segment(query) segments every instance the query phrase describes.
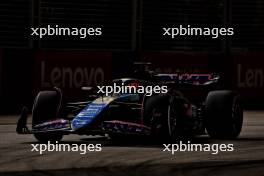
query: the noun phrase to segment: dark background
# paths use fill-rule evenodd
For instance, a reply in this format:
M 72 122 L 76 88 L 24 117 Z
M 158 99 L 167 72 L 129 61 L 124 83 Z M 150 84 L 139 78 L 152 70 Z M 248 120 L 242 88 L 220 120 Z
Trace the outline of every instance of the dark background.
M 55 69 L 62 71 L 68 70 L 72 74 L 55 81 L 63 90 L 66 96 L 73 100 L 80 96 L 80 84 L 90 85 L 101 84 L 106 81 L 128 74 L 134 61 L 149 61 L 153 63 L 157 71 L 164 72 L 182 71 L 187 72 L 207 72 L 212 71 L 221 73 L 227 88 L 238 90 L 242 95 L 244 106 L 249 109 L 264 109 L 264 55 L 263 51 L 264 45 L 264 2 L 260 0 L 168 0 L 164 1 L 142 0 L 68 0 L 64 1 L 42 0 L 6 0 L 0 2 L 0 109 L 0 113 L 17 113 L 23 105 L 31 106 L 34 97 L 38 90 L 46 89 L 55 85 L 51 78 L 51 72 Z M 50 24 L 65 27 L 102 27 L 103 35 L 99 37 L 88 37 L 84 39 L 65 37 L 50 37 L 39 40 L 30 36 L 30 27 L 44 27 Z M 222 37 L 211 39 L 207 37 L 184 37 L 173 39 L 162 37 L 162 27 L 176 27 L 181 24 L 196 27 L 234 27 L 235 36 Z M 45 68 L 41 67 L 44 62 Z

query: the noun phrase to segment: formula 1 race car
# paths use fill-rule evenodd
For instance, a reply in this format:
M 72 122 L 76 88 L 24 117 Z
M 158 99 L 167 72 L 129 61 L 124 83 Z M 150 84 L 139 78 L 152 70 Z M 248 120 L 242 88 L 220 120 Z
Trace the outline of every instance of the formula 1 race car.
M 147 135 L 158 141 L 175 141 L 196 135 L 208 134 L 211 138 L 234 138 L 239 135 L 242 127 L 243 119 L 243 111 L 240 104 L 240 97 L 236 92 L 229 90 L 217 90 L 217 86 L 220 78 L 218 74 L 189 74 L 185 73 L 167 74 L 157 74 L 151 71 L 143 70 L 135 72 L 134 77 L 118 79 L 113 80 L 114 85 L 129 86 L 134 88 L 152 86 L 166 86 L 167 90 L 165 93 L 161 93 L 151 92 L 151 96 L 144 93 L 119 93 L 113 92 L 107 95 L 103 93 L 98 94 L 97 88 L 83 88 L 88 94 L 87 101 L 82 102 L 66 103 L 62 103 L 62 93 L 60 89 L 49 90 L 39 92 L 34 101 L 32 112 L 32 129 L 28 129 L 27 124 L 27 108 L 23 108 L 20 118 L 17 124 L 17 133 L 22 134 L 33 134 L 37 140 L 42 142 L 51 141 L 60 141 L 64 135 L 70 134 L 89 135 L 103 135 L 107 134 L 113 138 L 118 135 Z

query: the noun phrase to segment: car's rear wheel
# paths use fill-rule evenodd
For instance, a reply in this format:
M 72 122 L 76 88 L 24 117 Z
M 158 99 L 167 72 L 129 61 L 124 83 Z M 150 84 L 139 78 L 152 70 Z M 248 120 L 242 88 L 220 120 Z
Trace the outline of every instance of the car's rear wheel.
M 151 128 L 151 135 L 154 139 L 155 140 L 160 142 L 177 141 L 183 138 L 184 134 L 183 133 L 182 119 L 183 115 L 183 106 L 186 101 L 184 98 L 167 94 L 165 95 L 161 95 L 150 97 L 150 98 L 146 100 L 145 107 L 145 118 L 149 120 L 149 124 Z
M 58 89 L 53 91 L 40 91 L 35 99 L 32 112 L 32 127 L 34 130 L 34 126 L 53 119 L 56 119 L 57 117 L 61 102 L 61 93 Z M 40 133 L 35 133 L 34 135 L 37 140 L 41 142 L 54 141 L 59 141 L 61 140 L 63 136 L 61 133 L 49 132 L 42 132 Z
M 242 128 L 243 120 L 243 112 L 240 101 L 240 98 L 238 94 L 231 91 L 226 90 L 223 90 L 219 91 L 213 91 L 209 92 L 209 93 L 206 100 L 206 116 L 205 121 L 206 129 L 209 135 L 214 138 L 236 138 L 240 133 Z

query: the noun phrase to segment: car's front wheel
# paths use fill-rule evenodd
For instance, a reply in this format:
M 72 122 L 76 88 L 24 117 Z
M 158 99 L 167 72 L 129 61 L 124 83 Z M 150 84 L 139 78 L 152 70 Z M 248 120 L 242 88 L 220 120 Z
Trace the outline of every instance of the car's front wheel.
M 39 92 L 35 99 L 32 112 L 32 128 L 34 129 L 35 126 L 44 122 L 46 122 L 53 119 L 56 119 L 58 114 L 61 102 L 61 93 L 58 88 L 57 90 L 47 91 L 43 91 Z M 59 141 L 62 139 L 63 135 L 64 134 L 52 132 L 41 132 L 39 133 L 35 133 L 34 136 L 37 140 L 41 142 L 54 141 Z

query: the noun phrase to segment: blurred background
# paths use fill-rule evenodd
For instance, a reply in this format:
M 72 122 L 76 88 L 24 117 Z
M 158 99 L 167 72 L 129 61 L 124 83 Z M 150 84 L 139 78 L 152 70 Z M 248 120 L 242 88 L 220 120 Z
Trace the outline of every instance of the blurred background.
M 161 1 L 145 0 L 69 0 L 60 1 L 48 0 L 1 0 L 0 6 L 0 114 L 18 113 L 24 104 L 30 107 L 37 92 L 55 86 L 62 88 L 65 95 L 69 100 L 77 100 L 81 97 L 80 87 L 103 84 L 114 78 L 125 76 L 130 73 L 134 61 L 151 61 L 157 72 L 218 72 L 222 75 L 226 88 L 238 90 L 241 94 L 245 108 L 250 109 L 264 109 L 264 0 L 165 0 Z M 40 39 L 30 37 L 32 27 L 44 27 L 49 24 L 64 27 L 102 27 L 103 36 L 83 39 L 59 36 Z M 234 36 L 222 37 L 215 39 L 207 37 L 185 37 L 170 39 L 163 36 L 163 27 L 176 27 L 181 24 L 196 27 L 234 27 Z

